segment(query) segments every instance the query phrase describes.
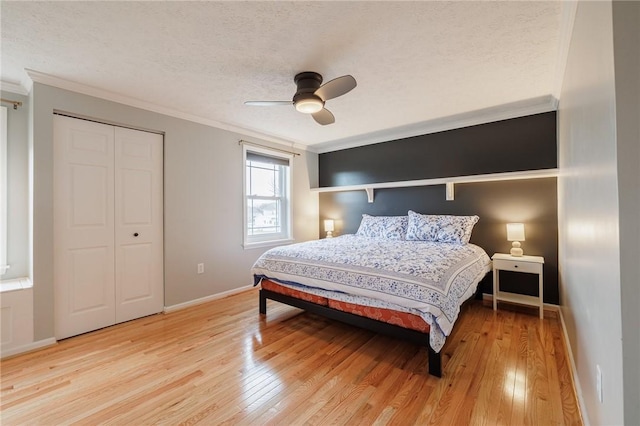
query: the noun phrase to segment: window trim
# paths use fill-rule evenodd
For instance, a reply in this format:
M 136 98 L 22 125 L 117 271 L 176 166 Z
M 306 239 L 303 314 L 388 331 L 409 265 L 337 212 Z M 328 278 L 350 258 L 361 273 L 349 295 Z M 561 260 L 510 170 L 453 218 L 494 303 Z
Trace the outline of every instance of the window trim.
M 242 168 L 243 217 L 242 223 L 243 231 L 243 248 L 248 249 L 267 247 L 279 245 L 288 244 L 294 241 L 293 234 L 293 214 L 292 201 L 293 193 L 292 189 L 293 177 L 293 161 L 294 155 L 285 153 L 278 151 L 260 147 L 243 145 Z M 286 200 L 285 213 L 287 217 L 286 223 L 283 227 L 283 232 L 279 233 L 276 238 L 269 239 L 269 237 L 263 238 L 252 238 L 248 235 L 247 216 L 247 212 L 248 208 L 247 203 L 248 199 L 247 188 L 247 152 L 252 152 L 257 154 L 261 154 L 272 157 L 286 159 L 288 162 L 288 175 L 285 184 Z
M 0 133 L 0 276 L 4 275 L 10 267 L 8 263 L 8 215 L 8 157 L 8 123 L 7 108 L 3 106 L 0 109 L 0 127 L 2 130 Z

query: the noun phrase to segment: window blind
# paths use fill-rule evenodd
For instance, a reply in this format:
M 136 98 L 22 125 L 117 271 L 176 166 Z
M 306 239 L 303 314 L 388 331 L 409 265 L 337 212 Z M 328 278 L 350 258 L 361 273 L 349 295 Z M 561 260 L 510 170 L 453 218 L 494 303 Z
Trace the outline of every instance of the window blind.
M 289 159 L 275 156 L 271 156 L 266 154 L 253 152 L 251 151 L 247 151 L 246 156 L 247 161 L 253 161 L 267 164 L 271 164 L 285 166 L 289 166 Z

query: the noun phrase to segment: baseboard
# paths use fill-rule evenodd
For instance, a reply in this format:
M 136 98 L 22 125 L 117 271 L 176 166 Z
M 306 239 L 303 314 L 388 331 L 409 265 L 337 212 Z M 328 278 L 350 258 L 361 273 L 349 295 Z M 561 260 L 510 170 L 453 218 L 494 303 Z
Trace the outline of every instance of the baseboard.
M 57 344 L 57 339 L 53 338 L 44 339 L 24 345 L 18 347 L 12 348 L 6 350 L 2 350 L 0 357 L 3 359 L 11 357 L 40 349 Z
M 194 306 L 233 295 L 247 291 L 255 287 L 253 285 L 249 285 L 238 288 L 197 299 L 182 303 L 174 305 L 164 307 L 164 313 L 168 313 Z
M 578 400 L 579 407 L 584 426 L 591 426 L 588 418 L 586 406 L 578 377 L 577 370 L 570 343 L 568 339 L 568 334 L 564 318 L 561 309 L 559 309 L 559 316 L 562 328 L 562 331 L 565 348 L 571 368 L 572 382 L 574 386 L 574 391 Z
M 559 312 L 561 310 L 560 309 L 559 305 L 547 303 L 543 303 L 543 309 L 549 311 L 555 312 Z M 483 293 L 482 296 L 483 301 L 486 301 L 493 302 L 493 294 Z M 537 309 L 537 307 L 533 306 L 531 307 Z

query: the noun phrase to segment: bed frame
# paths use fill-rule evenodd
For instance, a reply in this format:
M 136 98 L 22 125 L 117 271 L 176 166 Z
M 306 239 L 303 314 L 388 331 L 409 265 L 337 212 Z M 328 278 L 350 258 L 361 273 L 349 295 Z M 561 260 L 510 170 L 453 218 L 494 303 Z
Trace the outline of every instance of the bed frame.
M 305 310 L 311 313 L 317 314 L 325 317 L 393 337 L 400 338 L 422 346 L 426 346 L 428 350 L 428 366 L 429 374 L 439 378 L 442 374 L 441 367 L 441 353 L 436 353 L 431 347 L 429 343 L 429 334 L 413 330 L 350 313 L 342 311 L 336 309 L 275 292 L 270 290 L 259 289 L 259 310 L 260 314 L 266 315 L 267 298 L 276 301 Z

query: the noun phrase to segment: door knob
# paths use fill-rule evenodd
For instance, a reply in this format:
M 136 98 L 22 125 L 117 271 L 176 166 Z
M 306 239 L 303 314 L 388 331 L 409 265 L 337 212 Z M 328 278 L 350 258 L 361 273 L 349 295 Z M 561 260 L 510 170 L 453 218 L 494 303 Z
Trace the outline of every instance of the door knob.
M 133 234 L 134 237 L 138 237 L 139 236 L 139 232 L 138 234 L 137 232 Z

